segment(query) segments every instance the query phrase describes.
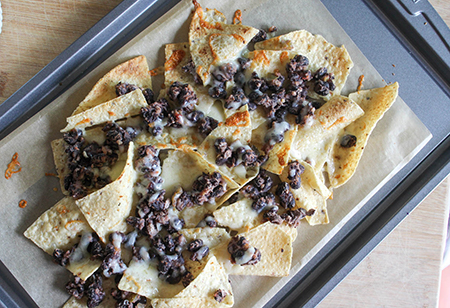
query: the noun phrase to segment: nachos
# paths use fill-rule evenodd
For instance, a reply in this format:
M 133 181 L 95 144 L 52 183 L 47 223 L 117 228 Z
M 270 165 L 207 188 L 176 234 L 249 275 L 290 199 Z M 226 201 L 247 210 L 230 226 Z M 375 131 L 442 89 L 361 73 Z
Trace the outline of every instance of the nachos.
M 298 225 L 304 220 L 312 226 L 329 223 L 327 200 L 332 198 L 333 190 L 345 184 L 354 173 L 374 126 L 397 98 L 398 84 L 344 95 L 342 90 L 353 64 L 345 46 L 336 47 L 320 36 L 301 30 L 270 38 L 265 31 L 238 23 L 229 24 L 222 13 L 213 9 L 204 9 L 194 0 L 194 11 L 189 29 L 189 42 L 165 45 L 164 80 L 162 90 L 155 94 L 146 58 L 139 56 L 117 66 L 100 79 L 66 122 L 62 138 L 52 142 L 55 164 L 65 197 L 45 213 L 25 232 L 25 236 L 54 258 L 55 262 L 71 271 L 75 277 L 65 286 L 71 297 L 63 307 L 232 307 L 234 303 L 233 287 L 229 280 L 229 275 L 247 275 L 281 277 L 289 275 Z

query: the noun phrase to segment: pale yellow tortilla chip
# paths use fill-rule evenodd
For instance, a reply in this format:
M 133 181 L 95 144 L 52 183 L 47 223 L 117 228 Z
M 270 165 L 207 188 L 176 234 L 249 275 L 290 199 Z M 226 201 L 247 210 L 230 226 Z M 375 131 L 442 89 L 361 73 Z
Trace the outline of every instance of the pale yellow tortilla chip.
M 252 228 L 260 223 L 261 219 L 256 211 L 252 209 L 252 203 L 255 201 L 245 198 L 227 206 L 224 206 L 213 212 L 214 217 L 220 226 L 230 227 L 229 228 L 238 232 L 245 232 Z
M 153 308 L 222 308 L 229 307 L 231 306 L 219 303 L 215 300 L 210 298 L 166 298 L 164 299 L 152 299 L 151 304 Z
M 212 66 L 215 66 L 236 61 L 251 40 L 260 30 L 248 26 L 228 24 L 225 23 L 220 12 L 211 10 L 204 11 L 199 5 L 195 11 L 190 25 L 189 34 L 190 50 L 192 58 L 196 66 L 196 70 L 204 85 L 210 84 Z
M 290 152 L 293 147 L 293 143 L 297 134 L 297 128 L 299 127 L 291 122 L 289 130 L 285 132 L 283 141 L 274 145 L 274 147 L 269 151 L 268 155 L 268 159 L 266 163 L 261 167 L 264 169 L 273 173 L 277 174 L 281 174 L 284 168 L 287 164 L 289 159 Z M 268 131 L 267 125 L 260 125 L 257 129 L 253 131 L 251 144 L 255 145 L 262 152 L 264 145 L 264 139 Z
M 79 129 L 84 129 L 84 128 L 101 124 L 111 121 L 115 121 L 120 119 L 139 114 L 142 107 L 146 107 L 147 103 L 142 91 L 139 89 L 118 97 L 77 114 L 67 118 L 67 126 L 60 132 L 66 132 L 74 128 Z
M 79 241 L 81 236 L 85 233 L 91 233 L 93 232 L 82 213 L 76 205 L 74 199 L 70 197 L 65 197 L 44 213 L 24 232 L 24 236 L 33 241 L 36 245 L 52 256 L 54 250 L 58 248 L 65 251 L 71 248 Z M 88 258 L 84 258 L 80 261 L 66 266 L 74 275 L 78 275 L 84 280 L 99 268 L 101 261 L 97 260 L 92 261 Z
M 130 263 L 119 283 L 118 288 L 121 290 L 131 292 L 150 298 L 166 298 L 174 296 L 184 289 L 183 285 L 181 283 L 177 284 L 170 284 L 158 277 L 159 273 L 155 263 L 149 263 L 142 260 L 140 262 L 133 259 Z
M 242 110 L 233 114 L 223 122 L 219 124 L 219 126 L 211 132 L 199 147 L 198 151 L 207 162 L 216 166 L 217 170 L 223 175 L 225 175 L 241 186 L 248 182 L 248 180 L 255 177 L 259 172 L 259 167 L 245 167 L 241 164 L 232 168 L 230 168 L 225 165 L 220 166 L 216 165 L 216 161 L 217 153 L 214 145 L 216 140 L 219 138 L 225 138 L 225 139 L 229 145 L 238 140 L 241 142 L 242 146 L 246 146 L 251 139 L 252 129 L 250 115 L 245 105 Z
M 145 56 L 138 56 L 123 63 L 117 66 L 110 71 L 99 80 L 73 113 L 72 115 L 76 115 L 96 106 L 111 100 L 117 97 L 115 87 L 119 82 L 132 84 L 142 88 L 152 88 L 152 83 L 147 62 Z
M 210 254 L 206 263 L 203 269 L 193 281 L 183 290 L 174 297 L 179 298 L 210 298 L 214 299 L 214 293 L 219 289 L 224 291 L 228 294 L 221 303 L 231 307 L 234 303 L 233 291 L 230 283 L 228 279 L 228 275 L 223 265 L 219 263 L 215 256 Z
M 335 77 L 334 82 L 336 89 L 326 96 L 319 96 L 311 90 L 312 97 L 321 97 L 329 100 L 333 95 L 339 95 L 354 64 L 351 59 L 349 54 L 344 46 L 337 47 L 326 41 L 321 35 L 314 35 L 305 30 L 299 30 L 290 33 L 272 38 L 255 44 L 255 50 L 279 50 L 302 55 L 308 57 L 310 64 L 309 69 L 313 72 L 325 66 L 328 71 L 333 73 Z
M 378 122 L 395 101 L 398 94 L 398 82 L 381 88 L 361 91 L 358 93 L 353 93 L 348 96 L 353 100 L 364 110 L 364 115 L 359 118 L 342 130 L 332 149 L 331 159 L 327 165 L 328 174 L 331 187 L 339 187 L 348 181 L 354 173 L 361 157 L 370 135 Z M 342 137 L 348 134 L 356 136 L 357 140 L 355 147 L 345 148 L 339 145 Z
M 286 233 L 283 229 L 283 227 L 267 222 L 252 229 L 248 232 L 239 234 L 245 237 L 249 241 L 250 246 L 258 248 L 261 252 L 261 259 L 256 265 L 243 265 L 231 264 L 230 254 L 227 250 L 228 243 L 222 244 L 211 251 L 224 266 L 230 275 L 243 275 L 266 276 L 277 277 L 288 276 L 291 267 L 292 255 L 292 239 L 296 237 L 291 233 Z
M 51 145 L 55 166 L 56 170 L 60 183 L 61 192 L 65 195 L 69 195 L 68 191 L 65 188 L 64 181 L 65 177 L 69 174 L 70 171 L 68 167 L 68 159 L 66 151 L 65 153 L 66 142 L 62 139 L 52 140 Z
M 136 173 L 133 166 L 134 162 L 134 143 L 130 142 L 127 154 L 127 160 L 122 172 L 116 180 L 102 188 L 90 194 L 83 198 L 77 200 L 76 203 L 82 211 L 90 225 L 96 232 L 101 239 L 105 242 L 109 233 L 117 231 L 125 232 L 128 227 L 125 220 L 130 214 L 133 198 L 133 187 L 136 177 Z
M 182 229 L 178 232 L 184 235 L 188 243 L 192 241 L 197 239 L 201 239 L 204 245 L 208 246 L 210 249 L 220 244 L 225 241 L 230 241 L 230 236 L 226 230 L 218 227 L 214 228 L 206 227 L 201 228 L 193 228 Z
M 307 216 L 306 219 L 310 225 L 325 224 L 329 223 L 329 219 L 328 214 L 326 200 L 330 198 L 331 192 L 319 178 L 315 173 L 312 167 L 307 163 L 303 161 L 299 161 L 301 165 L 303 165 L 305 169 L 301 176 L 301 187 L 298 189 L 289 188 L 295 198 L 296 208 L 303 208 L 307 210 L 315 209 L 313 216 Z M 288 179 L 288 168 L 286 168 L 280 176 L 280 179 L 285 182 L 290 182 Z
M 322 172 L 323 166 L 329 158 L 332 147 L 340 131 L 356 119 L 363 115 L 364 111 L 352 100 L 343 96 L 334 96 L 319 109 L 316 110 L 314 119 L 310 124 L 299 128 L 294 142 L 292 146 L 291 157 L 293 159 L 305 161 L 311 165 L 316 175 L 323 179 Z

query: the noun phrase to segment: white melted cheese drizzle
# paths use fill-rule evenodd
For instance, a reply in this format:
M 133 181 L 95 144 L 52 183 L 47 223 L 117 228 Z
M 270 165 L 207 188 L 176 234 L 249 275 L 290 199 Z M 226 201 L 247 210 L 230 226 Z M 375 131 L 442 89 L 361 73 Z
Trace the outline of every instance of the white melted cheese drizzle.
M 89 254 L 87 250 L 88 246 L 93 240 L 92 233 L 88 232 L 83 234 L 77 247 L 72 254 L 69 259 L 70 263 L 75 263 L 80 261 L 85 258 L 89 257 Z
M 283 135 L 290 128 L 290 124 L 288 122 L 284 121 L 279 123 L 278 122 L 274 122 L 272 125 L 272 128 L 271 128 L 267 131 L 266 138 L 271 146 L 274 146 L 276 143 L 274 139 L 276 136 Z

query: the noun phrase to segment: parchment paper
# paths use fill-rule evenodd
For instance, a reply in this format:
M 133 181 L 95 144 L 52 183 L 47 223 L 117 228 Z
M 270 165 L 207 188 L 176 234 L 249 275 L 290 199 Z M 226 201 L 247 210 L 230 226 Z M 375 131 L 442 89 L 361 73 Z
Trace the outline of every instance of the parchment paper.
M 23 171 L 6 180 L 2 175 L 0 182 L 2 200 L 0 208 L 0 258 L 40 307 L 60 307 L 68 297 L 64 290 L 64 286 L 71 276 L 67 270 L 52 263 L 51 258 L 22 235 L 29 225 L 62 197 L 57 178 L 45 176 L 45 172 L 55 172 L 50 146 L 51 140 L 61 137 L 59 130 L 65 126 L 65 118 L 69 116 L 99 78 L 116 65 L 132 57 L 143 54 L 147 57 L 151 68 L 163 65 L 165 43 L 188 42 L 188 27 L 193 6 L 190 1 L 185 0 L 125 46 L 72 88 L 0 142 L 0 166 L 5 169 L 14 153 L 18 152 Z M 334 191 L 334 199 L 329 203 L 330 224 L 311 227 L 306 222 L 301 224 L 295 246 L 291 276 L 301 269 L 339 229 L 366 201 L 422 148 L 431 137 L 430 133 L 400 98 L 379 123 L 372 135 L 356 173 L 348 184 Z M 346 46 L 355 64 L 343 93 L 347 94 L 356 90 L 358 76 L 365 74 L 364 89 L 385 86 L 381 77 L 320 2 L 316 0 L 212 1 L 201 1 L 202 7 L 217 8 L 231 20 L 235 9 L 242 9 L 244 24 L 265 29 L 273 25 L 277 26 L 280 34 L 299 29 L 306 29 L 315 34 L 320 34 L 333 44 Z M 232 276 L 232 283 L 236 301 L 235 307 L 262 307 L 291 278 L 244 277 Z M 22 199 L 28 200 L 28 206 L 22 210 L 17 203 Z

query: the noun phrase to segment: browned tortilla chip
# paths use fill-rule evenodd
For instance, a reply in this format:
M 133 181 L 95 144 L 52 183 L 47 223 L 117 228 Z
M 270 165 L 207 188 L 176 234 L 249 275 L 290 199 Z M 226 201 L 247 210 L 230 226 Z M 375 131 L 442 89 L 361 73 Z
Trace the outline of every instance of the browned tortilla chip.
M 364 111 L 364 115 L 346 127 L 340 134 L 338 139 L 333 147 L 331 159 L 327 166 L 327 170 L 329 175 L 329 179 L 331 187 L 339 187 L 349 180 L 354 173 L 361 157 L 370 135 L 377 123 L 394 102 L 398 94 L 398 83 L 391 84 L 382 88 L 361 91 L 358 93 L 352 93 L 349 97 L 357 103 Z M 352 135 L 356 137 L 356 145 L 349 147 L 342 147 L 340 143 L 344 135 Z
M 65 197 L 44 213 L 25 231 L 24 235 L 31 240 L 51 256 L 56 248 L 66 251 L 79 242 L 81 236 L 85 233 L 91 233 L 93 232 L 82 213 L 76 205 L 73 198 L 69 197 Z M 83 259 L 70 265 L 66 268 L 71 271 L 74 275 L 78 275 L 83 279 L 87 279 L 91 274 L 97 270 L 102 261 L 96 260 L 92 261 L 88 258 Z
M 351 58 L 344 46 L 337 47 L 326 41 L 321 35 L 314 35 L 305 30 L 299 30 L 263 41 L 255 44 L 255 50 L 275 50 L 284 51 L 286 56 L 288 54 L 300 54 L 307 57 L 310 63 L 309 70 L 315 71 L 325 66 L 329 72 L 333 73 L 335 77 L 334 82 L 336 89 L 324 98 L 329 99 L 333 95 L 340 94 L 343 87 L 353 65 Z M 318 97 L 318 95 L 311 91 L 312 96 Z
M 145 56 L 139 56 L 117 66 L 105 75 L 97 82 L 89 93 L 72 114 L 75 115 L 83 112 L 93 107 L 111 100 L 117 97 L 115 87 L 119 82 L 131 84 L 143 88 L 152 88 L 152 83 L 147 62 Z
M 67 118 L 67 126 L 60 132 L 66 132 L 74 128 L 80 129 L 105 123 L 109 121 L 114 121 L 138 114 L 140 113 L 141 108 L 147 106 L 147 102 L 141 90 L 139 89 L 118 97 L 77 114 Z
M 330 156 L 331 149 L 341 129 L 348 125 L 364 113 L 362 109 L 357 104 L 347 97 L 339 96 L 334 96 L 328 102 L 315 112 L 315 119 L 303 127 L 300 126 L 294 142 L 292 146 L 291 158 L 307 162 L 312 166 L 315 173 L 322 179 L 322 170 L 324 165 Z
M 133 165 L 134 159 L 134 143 L 130 141 L 128 151 L 126 164 L 121 174 L 116 180 L 102 188 L 76 201 L 77 204 L 85 216 L 90 225 L 97 233 L 101 240 L 105 242 L 109 233 L 116 231 L 125 232 L 128 227 L 124 220 L 129 216 L 132 206 L 133 194 L 133 187 L 136 175 Z
M 267 276 L 277 277 L 288 276 L 290 271 L 292 256 L 292 241 L 294 236 L 285 232 L 280 226 L 267 222 L 247 232 L 238 235 L 243 236 L 249 241 L 250 246 L 258 248 L 261 253 L 261 260 L 254 265 L 239 265 L 231 263 L 230 255 L 227 249 L 228 243 L 223 244 L 213 249 L 212 251 L 219 261 L 223 264 L 230 275 L 244 275 Z
M 250 41 L 260 30 L 248 26 L 240 25 L 226 24 L 222 14 L 215 10 L 208 10 L 204 11 L 199 5 L 195 11 L 189 30 L 189 38 L 191 55 L 196 67 L 196 70 L 204 85 L 210 84 L 210 75 L 212 67 L 231 62 L 235 62 Z

